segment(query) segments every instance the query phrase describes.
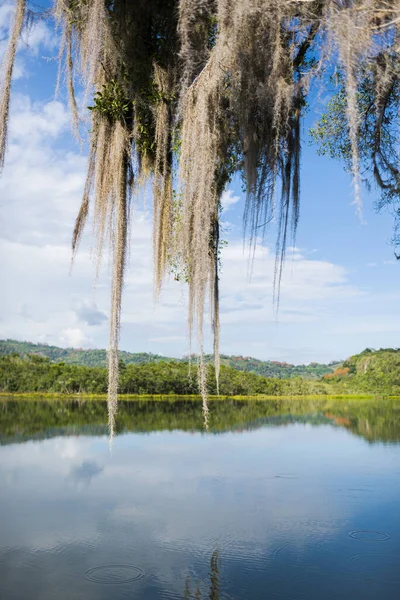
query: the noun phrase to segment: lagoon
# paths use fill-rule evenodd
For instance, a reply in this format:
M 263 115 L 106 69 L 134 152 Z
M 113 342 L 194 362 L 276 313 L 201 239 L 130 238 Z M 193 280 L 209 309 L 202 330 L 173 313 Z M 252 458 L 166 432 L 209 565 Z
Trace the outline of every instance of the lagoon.
M 120 402 L 117 433 L 110 453 L 107 431 L 105 402 L 91 401 L 1 399 L 0 406 L 0 597 L 9 600 L 141 599 L 148 600 L 167 598 L 258 599 L 397 599 L 400 580 L 400 399 L 298 399 L 211 401 L 209 431 L 204 431 L 200 401 L 192 400 Z

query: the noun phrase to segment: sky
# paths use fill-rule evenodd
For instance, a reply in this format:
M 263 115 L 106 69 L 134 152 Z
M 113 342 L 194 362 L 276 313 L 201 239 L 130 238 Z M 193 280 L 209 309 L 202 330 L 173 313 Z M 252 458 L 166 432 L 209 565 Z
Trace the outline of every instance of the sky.
M 221 291 L 221 352 L 294 363 L 325 362 L 345 358 L 366 348 L 398 347 L 400 335 L 398 308 L 400 296 L 400 262 L 396 263 L 391 242 L 393 219 L 389 213 L 377 214 L 374 208 L 377 192 L 363 190 L 363 218 L 357 215 L 350 176 L 343 171 L 342 165 L 317 155 L 315 147 L 309 145 L 307 132 L 328 99 L 322 96 L 309 113 L 303 131 L 301 214 L 295 246 L 289 250 L 282 280 L 279 315 L 273 307 L 274 233 L 273 224 L 265 246 L 257 245 L 253 267 L 249 270 L 249 254 L 243 244 L 242 221 L 244 198 L 239 181 L 233 181 L 223 195 L 224 248 L 222 258 Z M 0 182 L 0 279 L 3 283 L 0 301 L 0 339 L 9 338 L 69 347 L 106 348 L 108 341 L 108 319 L 110 288 L 110 270 L 106 256 L 97 282 L 92 251 L 91 226 L 87 229 L 71 273 L 71 237 L 83 189 L 87 161 L 86 148 L 73 139 L 64 90 L 55 98 L 58 37 L 50 22 L 41 21 L 35 25 L 19 46 L 13 84 L 8 154 Z M 149 352 L 179 357 L 189 352 L 187 332 L 187 296 L 184 284 L 170 281 L 165 284 L 160 301 L 154 302 L 153 293 L 151 196 L 142 194 L 135 199 L 130 240 L 130 258 L 126 276 L 122 310 L 121 349 L 133 352 Z M 0 6 L 0 61 L 4 52 L 13 2 L 3 0 Z M 206 330 L 205 351 L 212 351 L 211 338 Z

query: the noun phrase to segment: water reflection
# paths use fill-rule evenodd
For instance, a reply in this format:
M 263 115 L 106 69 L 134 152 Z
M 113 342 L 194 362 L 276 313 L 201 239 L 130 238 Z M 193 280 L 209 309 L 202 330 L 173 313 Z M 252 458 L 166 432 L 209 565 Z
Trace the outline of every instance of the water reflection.
M 371 442 L 400 443 L 400 399 L 327 400 L 323 398 L 314 400 L 296 398 L 252 401 L 225 400 L 210 402 L 208 431 L 213 434 L 234 431 L 238 433 L 266 427 L 283 427 L 292 424 L 308 424 L 312 426 L 332 425 L 346 430 Z M 0 444 L 12 443 L 36 439 L 45 439 L 57 436 L 79 435 L 102 436 L 107 433 L 107 408 L 105 402 L 85 400 L 16 401 L 3 399 L 0 403 Z M 175 399 L 174 401 L 120 401 L 116 431 L 117 435 L 133 432 L 171 431 L 176 430 L 198 432 L 204 432 L 200 400 Z
M 185 584 L 184 600 L 192 600 L 190 599 L 200 600 L 203 598 L 207 598 L 210 600 L 220 600 L 220 571 L 221 561 L 218 548 L 211 555 L 209 576 L 210 580 L 210 585 L 208 593 L 203 597 L 200 587 L 200 583 L 197 583 L 195 588 L 192 593 L 191 580 L 188 575 Z
M 92 481 L 93 477 L 99 474 L 103 471 L 103 468 L 94 461 L 85 461 L 80 465 L 78 465 L 72 468 L 71 473 L 71 478 L 76 482 L 82 482 L 88 484 Z
M 1 402 L 0 411 L 0 598 L 8 600 L 170 600 L 191 598 L 221 600 L 263 600 L 267 598 L 306 600 L 336 599 L 397 600 L 400 547 L 400 452 L 399 401 L 321 401 L 215 402 L 210 408 L 210 433 L 203 432 L 201 404 L 193 401 L 121 403 L 113 454 L 109 454 L 105 404 L 97 402 Z

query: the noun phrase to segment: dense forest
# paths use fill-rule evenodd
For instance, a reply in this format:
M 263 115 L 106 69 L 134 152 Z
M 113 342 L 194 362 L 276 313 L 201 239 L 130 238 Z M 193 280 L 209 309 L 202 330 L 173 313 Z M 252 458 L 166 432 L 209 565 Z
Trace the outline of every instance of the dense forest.
M 58 362 L 51 362 L 48 358 L 33 354 L 22 357 L 16 354 L 0 356 L 0 392 L 47 392 L 73 394 L 102 394 L 107 392 L 107 370 L 103 367 L 89 367 Z M 179 395 L 198 394 L 198 381 L 195 364 L 190 367 L 188 363 L 171 361 L 146 363 L 141 365 L 127 364 L 120 360 L 119 390 L 121 394 L 175 394 Z M 255 395 L 259 394 L 272 395 L 323 393 L 324 384 L 298 379 L 287 380 L 268 378 L 253 373 L 240 371 L 222 365 L 219 383 L 220 394 L 224 396 L 237 395 Z M 210 394 L 216 394 L 216 388 L 213 365 L 208 364 L 208 389 Z
M 241 371 L 252 372 L 268 377 L 282 379 L 301 377 L 305 379 L 318 379 L 327 374 L 333 373 L 334 369 L 339 365 L 339 361 L 334 361 L 328 365 L 314 362 L 307 365 L 294 365 L 286 362 L 276 361 L 263 361 L 250 357 L 221 355 L 221 364 Z M 105 367 L 107 363 L 107 351 L 100 349 L 83 349 L 65 348 L 44 344 L 37 344 L 9 339 L 0 341 L 0 356 L 16 353 L 22 356 L 33 354 L 49 358 L 53 362 L 63 362 L 67 364 L 82 365 L 92 367 Z M 133 364 L 137 365 L 158 362 L 181 362 L 188 363 L 188 357 L 178 359 L 151 353 L 132 353 L 124 351 L 119 351 L 119 357 L 126 365 Z M 207 363 L 213 362 L 214 356 L 206 355 L 205 359 Z
M 359 354 L 352 356 L 339 365 L 332 374 L 326 374 L 322 380 L 334 384 L 336 388 L 345 392 L 355 390 L 359 392 L 376 392 L 384 394 L 400 394 L 400 349 L 383 349 L 377 350 L 367 349 Z
M 314 382 L 300 377 L 284 379 L 265 377 L 252 372 L 241 371 L 224 365 L 221 366 L 220 381 L 220 396 L 252 396 L 257 395 L 286 396 L 332 394 L 357 394 L 400 395 L 400 350 L 387 350 L 375 351 L 367 350 L 346 360 L 334 370 Z M 69 364 L 61 361 L 53 362 L 48 358 L 37 354 L 20 355 L 12 353 L 0 356 L 0 392 L 7 393 L 102 394 L 107 393 L 107 372 L 105 367 L 89 367 L 82 365 Z M 169 360 L 139 364 L 127 364 L 120 358 L 119 390 L 121 394 L 142 395 L 191 395 L 199 393 L 195 365 L 186 362 Z M 208 367 L 208 391 L 211 395 L 216 394 L 214 366 L 210 363 Z

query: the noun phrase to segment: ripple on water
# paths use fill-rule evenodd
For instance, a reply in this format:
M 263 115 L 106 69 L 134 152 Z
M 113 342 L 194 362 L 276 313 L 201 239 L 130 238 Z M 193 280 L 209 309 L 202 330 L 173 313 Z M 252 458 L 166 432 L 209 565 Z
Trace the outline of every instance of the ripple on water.
M 287 552 L 291 550 L 291 544 L 286 542 L 285 544 L 279 545 L 272 550 L 271 554 L 271 558 L 275 559 L 279 558 L 282 553 Z
M 366 579 L 371 579 L 378 582 L 395 583 L 400 583 L 400 572 L 399 568 L 400 562 L 400 555 L 373 553 L 368 554 L 366 553 L 353 556 L 349 559 L 351 567 L 357 571 L 363 574 Z
M 103 584 L 127 584 L 136 581 L 144 576 L 144 570 L 136 566 L 116 564 L 117 565 L 105 565 L 94 567 L 86 571 L 85 575 L 87 579 L 93 582 Z
M 284 559 L 287 569 L 300 569 L 303 573 L 307 572 L 314 573 L 321 572 L 322 568 L 321 566 L 312 562 L 306 563 L 302 562 L 299 558 L 298 548 L 295 547 L 293 543 L 288 542 L 273 549 L 271 553 L 270 558 L 274 560 Z M 298 573 L 294 576 L 292 572 L 292 577 L 298 577 Z M 320 544 L 315 544 L 315 549 Z
M 349 536 L 354 539 L 364 541 L 379 542 L 386 541 L 390 539 L 390 535 L 388 533 L 384 532 L 365 530 L 357 530 L 349 533 Z

